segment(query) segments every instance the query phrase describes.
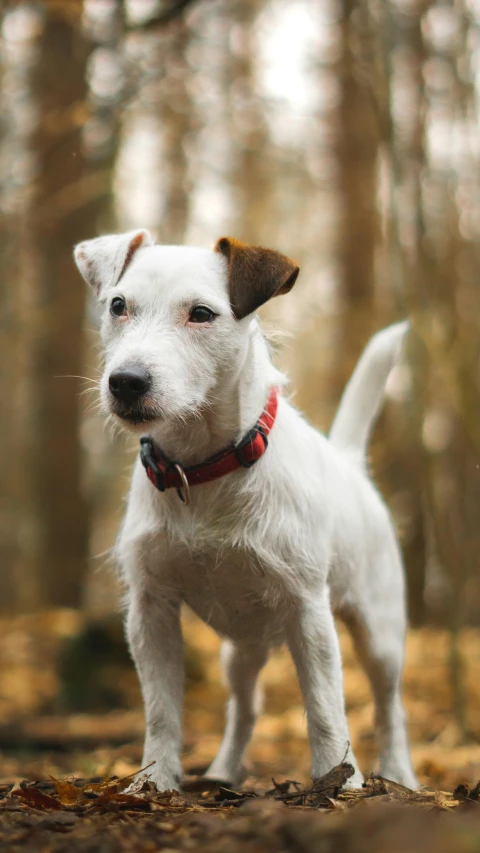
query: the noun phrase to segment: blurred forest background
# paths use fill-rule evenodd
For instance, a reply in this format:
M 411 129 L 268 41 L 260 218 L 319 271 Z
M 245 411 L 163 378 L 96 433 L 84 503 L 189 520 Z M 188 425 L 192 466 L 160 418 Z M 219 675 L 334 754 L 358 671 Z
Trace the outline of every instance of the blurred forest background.
M 262 309 L 266 327 L 275 333 L 278 362 L 291 376 L 294 400 L 321 429 L 328 429 L 344 385 L 368 337 L 381 326 L 408 315 L 414 323 L 406 358 L 389 380 L 389 400 L 372 444 L 372 470 L 392 509 L 402 540 L 408 576 L 412 663 L 409 708 L 422 731 L 417 738 L 460 748 L 480 738 L 475 666 L 480 648 L 480 451 L 480 293 L 478 281 L 480 246 L 479 96 L 480 92 L 480 5 L 477 0 L 33 0 L 4 0 L 1 6 L 0 135 L 1 318 L 0 523 L 0 611 L 2 631 L 0 709 L 6 714 L 0 746 L 8 741 L 21 716 L 56 712 L 62 676 L 47 673 L 50 657 L 64 666 L 69 689 L 63 706 L 74 710 L 95 699 L 91 670 L 115 653 L 108 651 L 118 604 L 108 556 L 120 518 L 134 446 L 110 435 L 95 407 L 99 363 L 96 312 L 72 262 L 72 245 L 100 233 L 148 226 L 159 242 L 210 245 L 224 233 L 280 250 L 297 258 L 303 272 L 292 295 Z M 191 641 L 191 683 L 208 682 L 206 665 Z M 136 687 L 126 704 L 140 708 Z M 283 657 L 275 670 L 284 684 Z M 204 636 L 197 625 L 186 637 Z M 431 693 L 420 697 L 422 680 Z M 434 725 L 434 700 L 441 716 Z

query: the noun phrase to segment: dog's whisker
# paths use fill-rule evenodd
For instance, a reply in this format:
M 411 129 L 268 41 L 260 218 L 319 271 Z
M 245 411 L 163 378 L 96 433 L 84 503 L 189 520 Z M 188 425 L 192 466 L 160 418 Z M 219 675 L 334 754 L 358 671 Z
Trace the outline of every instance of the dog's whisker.
M 60 379 L 79 379 L 83 381 L 89 382 L 93 384 L 98 387 L 101 383 L 99 381 L 93 378 L 79 375 L 58 375 L 53 378 Z
M 94 415 L 98 415 L 102 414 L 102 408 L 101 404 L 97 401 L 92 401 L 84 408 L 84 415 L 87 416 Z
M 79 392 L 78 397 L 82 397 L 88 394 L 94 393 L 98 393 L 98 386 L 94 385 L 95 386 L 89 386 Z
M 94 402 L 87 406 L 84 413 L 86 416 L 103 414 L 102 413 L 102 405 Z

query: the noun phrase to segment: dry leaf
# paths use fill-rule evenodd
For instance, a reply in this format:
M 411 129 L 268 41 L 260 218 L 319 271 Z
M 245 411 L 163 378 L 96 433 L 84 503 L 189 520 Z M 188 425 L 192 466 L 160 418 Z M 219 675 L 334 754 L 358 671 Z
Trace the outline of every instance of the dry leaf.
M 57 794 L 62 805 L 67 806 L 77 805 L 83 798 L 84 790 L 82 787 L 78 787 L 66 781 L 60 781 L 51 776 L 50 777 L 55 785 Z
M 56 799 L 40 791 L 36 788 L 32 786 L 20 788 L 13 791 L 11 796 L 21 800 L 21 802 L 34 808 L 44 810 L 62 810 L 62 805 Z

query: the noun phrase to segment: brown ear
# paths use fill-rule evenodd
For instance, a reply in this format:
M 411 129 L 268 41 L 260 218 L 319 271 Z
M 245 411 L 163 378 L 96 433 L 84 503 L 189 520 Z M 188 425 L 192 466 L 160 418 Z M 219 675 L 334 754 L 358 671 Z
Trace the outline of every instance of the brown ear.
M 286 293 L 293 287 L 300 269 L 293 260 L 276 251 L 245 244 L 233 238 L 223 237 L 218 240 L 214 249 L 226 258 L 228 266 L 228 281 L 232 310 L 237 319 L 241 319 L 251 313 L 274 296 Z

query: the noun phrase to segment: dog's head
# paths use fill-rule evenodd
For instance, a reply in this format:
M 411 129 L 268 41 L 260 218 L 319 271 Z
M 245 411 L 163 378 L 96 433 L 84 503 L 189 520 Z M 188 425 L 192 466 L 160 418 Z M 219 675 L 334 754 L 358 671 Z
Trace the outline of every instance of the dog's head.
M 93 289 L 103 307 L 102 336 L 105 349 L 105 369 L 101 384 L 102 401 L 105 409 L 135 431 L 143 431 L 147 422 L 186 418 L 197 415 L 209 401 L 219 383 L 236 371 L 248 344 L 250 320 L 256 309 L 272 297 L 289 291 L 295 282 L 299 271 L 294 262 L 276 251 L 248 246 L 230 238 L 220 238 L 213 250 L 176 246 L 156 246 L 147 230 L 107 236 L 80 243 L 75 249 L 75 259 L 82 276 Z

